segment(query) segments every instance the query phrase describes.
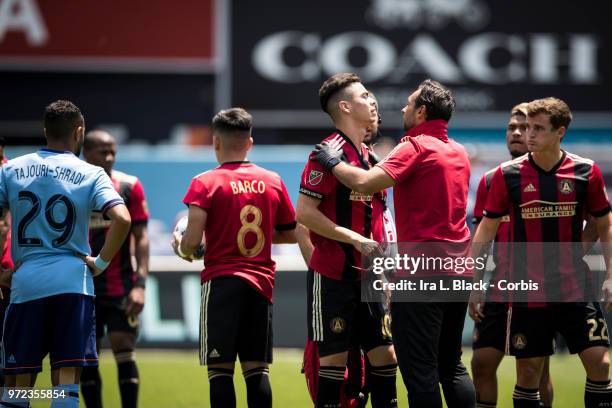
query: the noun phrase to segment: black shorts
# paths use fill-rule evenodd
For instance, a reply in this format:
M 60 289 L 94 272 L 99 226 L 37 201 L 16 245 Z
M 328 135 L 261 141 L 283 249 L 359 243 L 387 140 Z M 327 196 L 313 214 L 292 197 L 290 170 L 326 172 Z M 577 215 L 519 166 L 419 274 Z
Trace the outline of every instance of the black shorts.
M 341 281 L 328 278 L 309 269 L 307 276 L 308 308 L 307 306 L 308 335 L 311 340 L 318 342 L 320 357 L 347 351 L 353 345 L 359 345 L 367 352 L 379 346 L 392 344 L 389 312 L 383 303 L 361 302 L 361 281 Z
M 550 355 L 554 353 L 554 337 L 557 332 L 562 335 L 571 354 L 579 353 L 588 348 L 598 346 L 608 347 L 609 343 L 607 326 L 599 303 L 563 303 L 540 308 L 512 307 L 509 311 L 509 325 L 506 338 L 506 352 L 518 358 L 530 358 Z
M 491 347 L 505 353 L 507 319 L 508 321 L 508 307 L 506 303 L 490 302 L 485 303 L 483 311 L 484 317 L 481 322 L 476 323 L 473 332 L 473 350 L 482 348 Z
M 272 363 L 272 306 L 265 297 L 241 278 L 233 276 L 224 276 L 205 282 L 201 289 L 200 334 L 200 364 L 205 365 L 235 362 L 237 355 L 243 363 L 249 361 Z
M 104 337 L 107 333 L 114 332 L 125 332 L 132 333 L 137 336 L 138 335 L 139 323 L 138 317 L 126 316 L 127 297 L 96 297 L 95 306 L 96 304 L 96 334 L 97 338 Z

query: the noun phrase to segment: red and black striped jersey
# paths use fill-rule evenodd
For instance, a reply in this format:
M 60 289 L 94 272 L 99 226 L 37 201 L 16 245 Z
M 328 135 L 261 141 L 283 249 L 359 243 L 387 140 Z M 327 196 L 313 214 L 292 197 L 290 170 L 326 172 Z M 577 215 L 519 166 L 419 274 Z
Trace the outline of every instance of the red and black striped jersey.
M 281 231 L 293 230 L 296 225 L 295 212 L 282 179 L 278 174 L 245 161 L 246 162 L 226 162 L 214 169 L 201 174 L 193 178 L 183 201 L 187 206 L 194 205 L 207 212 L 205 231 L 206 249 L 204 257 L 205 268 L 201 273 L 201 282 L 224 276 L 236 276 L 244 280 L 272 303 L 275 269 L 276 265 L 271 256 L 272 241 L 274 230 Z
M 321 200 L 318 208 L 324 215 L 337 225 L 347 228 L 365 237 L 372 238 L 373 195 L 356 192 L 337 181 L 336 177 L 313 159 L 311 155 L 303 170 L 299 193 Z M 350 244 L 339 242 L 322 236 L 312 231 L 310 235 L 314 248 L 309 267 L 326 277 L 338 280 L 358 280 L 362 278 L 361 267 L 361 254 Z M 322 141 L 341 147 L 343 151 L 343 160 L 349 164 L 366 170 L 370 168 L 368 151 L 365 145 L 357 146 L 345 135 L 341 131 L 337 130 Z M 382 205 L 376 207 L 382 209 Z
M 610 213 L 610 206 L 601 172 L 592 160 L 563 151 L 561 159 L 549 172 L 538 166 L 530 153 L 500 165 L 493 175 L 484 213 L 485 217 L 496 218 L 510 214 L 512 247 L 511 256 L 511 272 L 513 281 L 530 279 L 543 287 L 548 300 L 561 294 L 563 301 L 578 301 L 584 299 L 585 282 L 587 267 L 583 260 L 582 239 L 583 225 L 587 213 L 597 217 Z M 574 246 L 566 243 L 581 243 Z
M 130 236 L 124 242 L 104 273 L 94 278 L 95 294 L 99 297 L 120 297 L 127 296 L 133 287 L 137 277 L 131 262 Z M 111 180 L 115 189 L 123 199 L 132 219 L 132 226 L 147 224 L 149 215 L 143 187 L 137 178 L 119 171 L 113 170 L 111 176 Z M 92 251 L 92 256 L 97 256 L 102 248 L 111 221 L 100 213 L 93 213 L 90 220 L 90 243 Z
M 508 297 L 498 289 L 498 281 L 504 279 L 508 279 L 509 258 L 508 251 L 508 244 L 511 240 L 511 232 L 510 228 L 511 224 L 509 214 L 502 217 L 497 232 L 493 252 L 493 257 L 495 265 L 495 269 L 489 282 L 493 284 L 487 292 L 487 300 L 495 302 L 502 302 Z M 482 220 L 483 214 L 492 179 L 497 167 L 486 172 L 481 178 L 477 189 L 476 200 L 473 212 L 473 223 L 476 225 Z

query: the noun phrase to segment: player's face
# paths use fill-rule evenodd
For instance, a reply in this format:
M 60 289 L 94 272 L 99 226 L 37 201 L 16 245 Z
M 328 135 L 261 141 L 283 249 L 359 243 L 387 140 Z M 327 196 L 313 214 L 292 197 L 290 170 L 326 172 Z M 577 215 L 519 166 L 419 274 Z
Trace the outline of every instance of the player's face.
M 408 97 L 407 102 L 405 106 L 402 110 L 404 131 L 407 131 L 412 128 L 423 122 L 419 119 L 418 109 L 416 109 L 415 102 L 418 96 L 420 91 L 418 89 Z
M 551 126 L 549 115 L 542 113 L 527 118 L 527 138 L 526 136 L 528 150 L 531 152 L 547 152 L 556 150 L 565 131 L 565 127 L 560 127 L 559 129 L 555 129 Z
M 86 159 L 90 163 L 103 168 L 107 174 L 110 174 L 115 161 L 116 151 L 116 145 L 114 141 L 108 140 L 99 141 L 95 147 L 91 148 L 87 155 Z
M 377 121 L 378 115 L 377 108 L 376 110 L 374 99 L 370 97 L 369 93 L 361 83 L 352 83 L 347 89 L 347 93 L 350 97 L 350 103 L 351 115 L 358 123 L 363 124 L 364 128 L 371 126 L 375 122 Z
M 528 152 L 526 140 L 527 126 L 527 118 L 522 115 L 515 115 L 511 117 L 506 130 L 506 140 L 508 149 L 512 157 L 518 157 Z
M 376 136 L 378 132 L 379 121 L 378 106 L 376 99 L 371 96 L 371 94 L 370 93 L 370 98 L 372 99 L 374 106 L 376 110 L 376 115 L 377 119 L 372 123 L 370 125 L 366 130 L 366 135 L 364 139 L 364 143 L 369 144 L 371 143 Z

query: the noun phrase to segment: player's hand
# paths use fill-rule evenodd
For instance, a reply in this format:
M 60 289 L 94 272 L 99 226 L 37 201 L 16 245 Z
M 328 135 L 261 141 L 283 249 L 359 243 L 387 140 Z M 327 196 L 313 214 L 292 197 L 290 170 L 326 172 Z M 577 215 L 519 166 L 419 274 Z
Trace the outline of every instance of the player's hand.
M 0 285 L 7 286 L 5 287 L 9 287 L 11 286 L 12 276 L 14 269 L 6 269 L 2 267 L 0 267 Z
M 479 290 L 473 290 L 470 295 L 469 303 L 468 308 L 468 313 L 471 318 L 477 323 L 481 322 L 484 317 L 485 317 L 483 312 L 485 303 L 484 298 L 485 300 L 485 295 L 483 291 Z
M 341 162 L 341 158 L 343 153 L 342 149 L 338 149 L 335 147 L 333 147 L 326 142 L 315 145 L 313 152 L 313 158 L 317 160 L 323 167 L 330 171 L 337 165 Z
M 135 317 L 139 315 L 142 311 L 144 307 L 145 293 L 144 288 L 140 287 L 134 287 L 130 292 L 128 296 L 126 308 L 126 315 Z
M 371 258 L 374 257 L 379 257 L 383 255 L 383 252 L 378 242 L 364 237 L 360 235 L 353 240 L 352 244 L 356 250 L 360 252 L 363 256 Z
M 93 277 L 95 277 L 103 273 L 103 270 L 100 269 L 95 266 L 95 257 L 94 257 L 87 255 L 78 254 L 79 257 L 85 262 L 91 273 Z
M 606 310 L 611 312 L 612 308 L 612 279 L 609 278 L 604 281 L 602 285 L 603 299 L 603 300 L 606 304 Z
M 178 232 L 174 232 L 173 235 L 171 242 L 171 245 L 175 254 L 181 258 L 189 262 L 194 262 L 192 261 L 194 260 L 189 257 L 184 257 L 180 255 L 178 249 L 180 245 L 182 238 L 182 237 Z

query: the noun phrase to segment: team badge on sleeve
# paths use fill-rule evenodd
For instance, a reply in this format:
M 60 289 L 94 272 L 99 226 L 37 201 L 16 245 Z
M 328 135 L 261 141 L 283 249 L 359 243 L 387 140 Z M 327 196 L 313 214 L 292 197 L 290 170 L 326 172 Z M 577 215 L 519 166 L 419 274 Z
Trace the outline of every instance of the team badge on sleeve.
M 311 170 L 308 177 L 308 184 L 315 186 L 321 183 L 321 182 L 323 178 L 323 172 L 318 171 L 314 170 Z

